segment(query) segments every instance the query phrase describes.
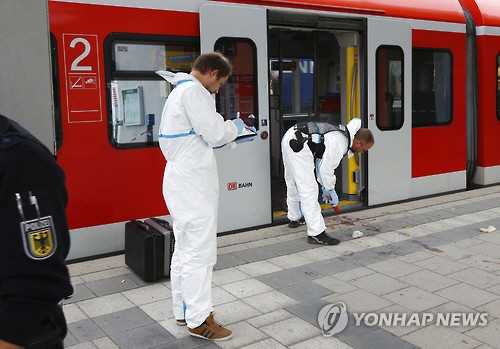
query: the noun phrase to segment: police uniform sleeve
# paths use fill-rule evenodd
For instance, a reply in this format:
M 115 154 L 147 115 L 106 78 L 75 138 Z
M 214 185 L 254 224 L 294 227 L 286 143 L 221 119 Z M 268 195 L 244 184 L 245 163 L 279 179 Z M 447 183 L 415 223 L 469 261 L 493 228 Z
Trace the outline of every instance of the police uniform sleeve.
M 215 104 L 211 95 L 201 86 L 197 84 L 193 84 L 193 86 L 185 90 L 182 97 L 183 105 L 186 105 L 186 111 L 196 134 L 201 135 L 208 145 L 214 147 L 224 145 L 235 140 L 238 134 L 237 128 L 231 120 L 224 121 L 223 116 L 216 112 Z
M 16 145 L 5 149 L 0 147 L 0 224 L 2 249 L 0 251 L 0 339 L 25 347 L 36 334 L 42 321 L 47 317 L 49 312 L 64 297 L 71 295 L 72 291 L 68 270 L 64 262 L 69 250 L 69 236 L 65 213 L 67 198 L 63 172 L 50 153 L 40 145 L 31 140 L 23 139 Z M 33 203 L 35 199 L 39 209 Z

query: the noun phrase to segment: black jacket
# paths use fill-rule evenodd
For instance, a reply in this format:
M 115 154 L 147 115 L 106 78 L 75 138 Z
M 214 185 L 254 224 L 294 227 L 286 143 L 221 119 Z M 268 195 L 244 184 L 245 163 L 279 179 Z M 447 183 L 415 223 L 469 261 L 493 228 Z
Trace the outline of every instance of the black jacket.
M 36 336 L 42 323 L 64 297 L 71 295 L 72 291 L 68 270 L 64 262 L 69 250 L 70 242 L 65 210 L 67 203 L 64 174 L 49 150 L 27 131 L 13 121 L 0 114 L 0 243 L 2 247 L 0 251 L 0 339 L 20 345 L 25 346 Z

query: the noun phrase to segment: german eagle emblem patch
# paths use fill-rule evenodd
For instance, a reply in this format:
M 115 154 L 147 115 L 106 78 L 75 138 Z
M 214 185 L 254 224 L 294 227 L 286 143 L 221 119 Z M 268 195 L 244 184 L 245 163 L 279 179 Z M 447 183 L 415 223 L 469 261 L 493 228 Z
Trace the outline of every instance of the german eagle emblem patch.
M 24 249 L 28 257 L 37 260 L 45 259 L 51 256 L 56 251 L 57 244 L 54 226 L 52 216 L 40 217 L 42 218 L 21 222 L 21 230 L 23 237 Z

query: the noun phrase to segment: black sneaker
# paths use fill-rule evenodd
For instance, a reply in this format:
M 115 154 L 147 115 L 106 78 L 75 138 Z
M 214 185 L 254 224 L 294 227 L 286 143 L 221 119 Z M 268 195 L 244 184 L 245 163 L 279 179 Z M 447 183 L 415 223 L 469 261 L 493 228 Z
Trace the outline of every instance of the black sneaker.
M 299 219 L 299 221 L 291 221 L 288 223 L 288 227 L 291 228 L 296 228 L 300 226 L 301 225 L 305 224 L 305 220 L 303 216 L 302 218 Z
M 307 241 L 308 243 L 313 244 L 333 245 L 336 245 L 340 243 L 340 241 L 336 239 L 329 236 L 326 232 L 322 232 L 321 234 L 314 236 L 308 236 Z

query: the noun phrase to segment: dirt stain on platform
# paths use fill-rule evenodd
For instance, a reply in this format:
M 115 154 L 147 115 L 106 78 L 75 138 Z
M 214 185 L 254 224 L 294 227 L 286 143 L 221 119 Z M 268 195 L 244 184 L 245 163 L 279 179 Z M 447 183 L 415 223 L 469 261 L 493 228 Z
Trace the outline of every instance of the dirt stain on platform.
M 483 262 L 496 264 L 500 265 L 500 262 L 493 261 L 489 260 L 483 260 Z
M 440 253 L 444 253 L 445 252 L 437 248 L 433 247 L 430 246 L 426 244 L 419 241 L 411 241 L 414 243 L 420 245 L 426 249 L 432 252 Z
M 351 226 L 355 225 L 355 222 L 359 220 L 358 219 L 354 219 L 347 217 L 329 217 L 324 219 L 326 220 L 325 221 L 331 222 L 333 223 L 346 225 Z

